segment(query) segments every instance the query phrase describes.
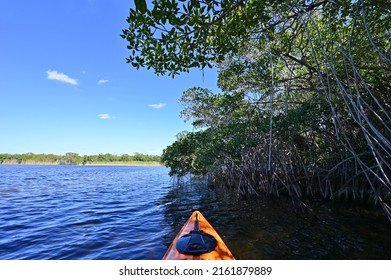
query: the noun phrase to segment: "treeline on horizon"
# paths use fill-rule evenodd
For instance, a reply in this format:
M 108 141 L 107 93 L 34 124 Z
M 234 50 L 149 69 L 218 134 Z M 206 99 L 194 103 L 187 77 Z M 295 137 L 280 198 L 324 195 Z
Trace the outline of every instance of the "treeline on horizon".
M 69 152 L 64 155 L 46 154 L 36 154 L 32 153 L 16 154 L 0 154 L 0 164 L 47 164 L 70 165 L 77 165 L 100 164 L 126 164 L 138 162 L 141 163 L 160 163 L 160 156 L 156 155 L 151 155 L 139 153 L 135 153 L 134 155 L 125 154 L 121 155 L 114 155 L 109 153 L 94 155 L 80 155 L 76 153 Z

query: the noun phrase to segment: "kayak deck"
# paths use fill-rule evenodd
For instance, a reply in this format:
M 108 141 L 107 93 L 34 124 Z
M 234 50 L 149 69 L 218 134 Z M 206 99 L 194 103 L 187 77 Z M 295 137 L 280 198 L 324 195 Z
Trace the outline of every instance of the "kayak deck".
M 233 260 L 235 259 L 230 251 L 222 239 L 202 214 L 198 211 L 194 211 L 175 238 L 172 243 L 163 257 L 163 260 Z M 217 244 L 213 251 L 197 255 L 183 254 L 179 252 L 176 246 L 178 239 L 192 231 L 195 227 L 196 219 L 198 216 L 199 229 L 205 233 L 213 236 L 216 240 Z

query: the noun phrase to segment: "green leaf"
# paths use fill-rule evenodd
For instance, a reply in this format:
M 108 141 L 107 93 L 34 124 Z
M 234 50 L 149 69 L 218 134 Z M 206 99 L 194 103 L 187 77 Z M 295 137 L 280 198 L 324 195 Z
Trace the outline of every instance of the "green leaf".
M 191 0 L 191 4 L 196 8 L 200 8 L 200 3 L 196 0 Z
M 137 10 L 141 12 L 143 15 L 147 10 L 146 0 L 134 0 L 135 5 Z

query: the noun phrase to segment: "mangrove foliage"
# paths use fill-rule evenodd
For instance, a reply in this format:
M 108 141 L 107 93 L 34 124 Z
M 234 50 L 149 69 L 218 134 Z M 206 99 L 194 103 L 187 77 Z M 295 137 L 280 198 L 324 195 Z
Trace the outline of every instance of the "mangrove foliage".
M 192 68 L 217 67 L 220 93 L 201 88 L 191 88 L 184 92 L 180 101 L 183 106 L 182 117 L 193 124 L 195 130 L 178 134 L 177 140 L 165 149 L 161 160 L 171 169 L 171 175 L 180 177 L 190 174 L 206 176 L 210 184 L 227 186 L 236 189 L 239 194 L 265 194 L 274 196 L 289 195 L 295 203 L 311 197 L 360 201 L 380 205 L 391 219 L 391 16 L 391 7 L 387 0 L 307 0 L 303 1 L 259 0 L 152 0 L 153 6 L 147 7 L 144 0 L 136 0 L 136 9 L 131 9 L 128 18 L 129 27 L 122 32 L 122 37 L 128 41 L 129 56 L 126 61 L 134 67 L 153 68 L 156 74 L 175 76 Z

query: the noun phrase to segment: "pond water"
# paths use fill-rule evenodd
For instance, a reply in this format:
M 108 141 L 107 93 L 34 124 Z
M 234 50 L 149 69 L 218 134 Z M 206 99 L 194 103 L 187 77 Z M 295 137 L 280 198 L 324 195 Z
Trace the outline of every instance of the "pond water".
M 235 193 L 217 188 L 212 189 L 194 181 L 179 188 L 173 186 L 168 175 L 168 169 L 160 167 L 110 166 L 44 166 L 0 165 L 0 259 L 66 259 L 159 260 L 193 210 L 200 210 L 221 236 L 237 259 L 391 259 L 391 224 L 381 211 L 314 201 L 307 203 L 308 207 L 302 211 L 295 210 L 291 203 L 282 199 L 258 198 L 239 199 Z

